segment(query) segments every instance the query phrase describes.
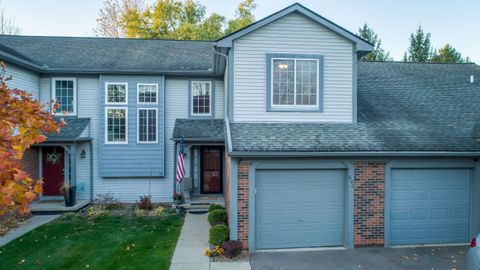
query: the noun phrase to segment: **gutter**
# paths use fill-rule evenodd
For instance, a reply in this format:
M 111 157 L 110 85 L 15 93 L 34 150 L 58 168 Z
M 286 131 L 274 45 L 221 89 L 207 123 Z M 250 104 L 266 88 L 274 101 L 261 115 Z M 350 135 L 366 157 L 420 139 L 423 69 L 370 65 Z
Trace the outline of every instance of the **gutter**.
M 227 115 L 225 115 L 225 123 L 227 136 L 227 140 L 228 152 L 230 156 L 232 155 L 233 151 L 232 140 L 231 138 L 230 123 Z
M 239 151 L 231 152 L 228 154 L 232 157 L 382 157 L 386 156 L 403 157 L 428 157 L 432 156 L 441 157 L 480 157 L 480 152 L 446 152 L 424 151 L 411 151 L 413 152 L 405 151 L 383 151 L 361 152 L 259 152 Z

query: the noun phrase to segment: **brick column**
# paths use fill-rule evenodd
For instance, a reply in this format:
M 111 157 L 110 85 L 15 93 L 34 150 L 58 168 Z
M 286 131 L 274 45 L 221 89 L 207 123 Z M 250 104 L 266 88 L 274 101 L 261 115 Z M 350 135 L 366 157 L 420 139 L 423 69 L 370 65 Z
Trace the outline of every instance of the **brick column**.
M 242 242 L 244 249 L 248 249 L 248 218 L 249 196 L 249 187 L 248 189 L 249 181 L 249 164 L 243 160 L 238 166 L 238 240 Z
M 384 179 L 385 163 L 374 161 L 358 161 L 353 163 L 355 170 L 354 212 L 354 238 L 355 246 L 382 246 L 384 243 Z

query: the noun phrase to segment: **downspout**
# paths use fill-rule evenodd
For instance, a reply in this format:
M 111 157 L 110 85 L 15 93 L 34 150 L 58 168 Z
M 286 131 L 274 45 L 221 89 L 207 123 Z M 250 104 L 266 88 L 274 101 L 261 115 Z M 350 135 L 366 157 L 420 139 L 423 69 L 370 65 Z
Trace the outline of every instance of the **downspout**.
M 228 115 L 228 98 L 229 92 L 228 85 L 228 75 L 227 73 L 226 80 L 225 82 L 224 80 L 224 111 L 225 119 L 228 119 L 227 115 Z M 216 54 L 225 58 L 226 63 L 225 64 L 225 70 L 229 72 L 231 71 L 229 70 L 227 70 L 229 66 L 229 62 L 228 55 L 222 53 L 217 51 L 218 50 L 214 49 L 214 54 Z M 225 77 L 224 75 L 224 79 L 225 81 Z
M 94 185 L 93 168 L 94 163 L 93 158 L 93 146 L 92 141 L 89 142 L 90 160 L 90 202 L 93 202 L 94 187 L 92 186 Z

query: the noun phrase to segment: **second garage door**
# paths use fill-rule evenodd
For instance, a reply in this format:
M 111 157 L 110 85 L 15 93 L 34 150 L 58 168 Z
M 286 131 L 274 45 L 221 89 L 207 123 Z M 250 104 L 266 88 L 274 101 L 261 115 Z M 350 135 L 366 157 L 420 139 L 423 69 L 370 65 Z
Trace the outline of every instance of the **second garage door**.
M 344 246 L 344 216 L 345 170 L 258 170 L 256 176 L 256 200 L 255 243 L 256 249 L 291 248 L 309 247 Z
M 469 241 L 469 194 L 470 170 L 466 169 L 392 169 L 391 174 L 390 217 L 390 241 L 391 245 L 422 244 L 465 243 Z

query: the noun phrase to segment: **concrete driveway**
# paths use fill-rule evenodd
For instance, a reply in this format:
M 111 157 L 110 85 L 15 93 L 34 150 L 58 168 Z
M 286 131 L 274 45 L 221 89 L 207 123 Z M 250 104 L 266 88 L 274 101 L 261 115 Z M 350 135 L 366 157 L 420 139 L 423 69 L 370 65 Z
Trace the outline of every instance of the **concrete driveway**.
M 391 249 L 379 248 L 359 248 L 352 250 L 308 251 L 276 252 L 258 252 L 250 255 L 251 270 L 266 270 L 270 269 L 281 270 L 288 270 L 293 269 L 298 270 L 317 269 L 340 270 L 365 269 L 376 270 L 399 269 L 408 270 L 413 269 L 440 270 L 444 269 L 453 270 L 457 270 L 466 269 L 466 255 L 468 247 L 463 246 L 459 247 L 430 247 L 408 248 L 395 248 Z

